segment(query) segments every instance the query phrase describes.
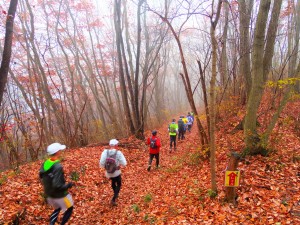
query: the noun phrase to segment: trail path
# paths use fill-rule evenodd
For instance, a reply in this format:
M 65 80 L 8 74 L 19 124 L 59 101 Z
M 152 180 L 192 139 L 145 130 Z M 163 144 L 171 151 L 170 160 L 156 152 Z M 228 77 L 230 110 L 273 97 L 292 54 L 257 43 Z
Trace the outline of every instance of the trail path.
M 300 198 L 299 179 L 296 175 L 300 162 L 292 162 L 287 150 L 285 156 L 278 154 L 268 158 L 254 157 L 239 166 L 242 173 L 241 187 L 238 188 L 239 202 L 237 209 L 222 201 L 224 195 L 223 188 L 224 172 L 228 159 L 228 142 L 237 148 L 241 142 L 241 133 L 236 135 L 237 139 L 229 141 L 224 134 L 229 124 L 220 125 L 217 137 L 218 142 L 217 163 L 217 177 L 219 194 L 216 199 L 210 199 L 206 193 L 210 186 L 210 170 L 208 160 L 202 162 L 199 157 L 200 146 L 196 127 L 192 127 L 192 132 L 187 134 L 185 140 L 178 143 L 177 151 L 169 154 L 169 139 L 166 123 L 158 132 L 162 145 L 160 156 L 161 168 L 147 171 L 148 155 L 148 148 L 141 142 L 138 149 L 120 149 L 124 154 L 128 162 L 128 166 L 122 169 L 122 176 L 123 184 L 120 194 L 117 207 L 111 207 L 109 203 L 112 196 L 110 182 L 104 175 L 104 170 L 99 168 L 99 159 L 104 147 L 93 147 L 67 150 L 62 163 L 68 180 L 70 181 L 70 174 L 75 171 L 79 175 L 79 179 L 71 190 L 75 204 L 74 213 L 69 223 L 74 225 L 115 224 L 255 224 L 300 224 L 299 217 L 291 214 L 291 210 L 298 204 Z M 21 166 L 19 174 L 9 171 L 1 174 L 0 179 L 5 178 L 0 186 L 0 224 L 10 221 L 17 212 L 24 212 L 19 224 L 46 224 L 52 209 L 44 202 L 42 188 L 38 178 L 38 171 L 42 161 Z M 282 143 L 297 142 L 296 138 L 289 135 Z M 137 143 L 133 138 L 128 140 Z

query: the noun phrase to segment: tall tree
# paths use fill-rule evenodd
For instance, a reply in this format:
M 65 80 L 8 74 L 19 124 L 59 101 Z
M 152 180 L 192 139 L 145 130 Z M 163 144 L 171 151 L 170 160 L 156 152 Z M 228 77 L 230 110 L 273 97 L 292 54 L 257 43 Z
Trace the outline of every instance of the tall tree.
M 210 83 L 210 89 L 209 93 L 210 97 L 209 105 L 210 125 L 209 136 L 210 134 L 210 140 L 209 144 L 210 148 L 210 159 L 211 181 L 211 189 L 215 192 L 217 192 L 216 173 L 216 155 L 215 134 L 216 112 L 215 108 L 216 104 L 216 89 L 215 91 L 217 72 L 217 42 L 215 34 L 216 26 L 217 26 L 220 15 L 222 0 L 219 0 L 218 3 L 217 7 L 217 11 L 218 12 L 214 13 L 214 0 L 212 3 L 212 15 L 210 18 L 211 21 L 210 34 L 212 46 L 212 73 Z
M 275 41 L 278 24 L 279 15 L 281 7 L 282 0 L 278 0 L 274 1 L 274 5 L 272 10 L 271 19 L 267 30 L 268 15 L 270 10 L 271 0 L 261 0 L 260 5 L 256 23 L 253 46 L 252 67 L 252 84 L 250 93 L 247 105 L 246 112 L 244 130 L 245 141 L 246 147 L 244 154 L 263 154 L 266 139 L 262 143 L 261 135 L 258 134 L 257 129 L 257 114 L 258 110 L 262 97 L 264 89 L 264 85 L 267 79 L 267 76 L 270 70 L 272 59 L 274 52 Z
M 243 77 L 245 89 L 242 96 L 242 100 L 245 104 L 250 93 L 251 87 L 251 71 L 250 54 L 251 56 L 250 49 L 250 25 L 251 13 L 253 6 L 253 4 L 254 0 L 239 0 L 239 13 L 240 21 L 239 25 L 240 33 L 240 41 L 239 39 L 240 45 L 240 71 L 241 77 Z
M 8 74 L 9 70 L 9 66 L 11 58 L 12 45 L 13 33 L 13 29 L 14 21 L 18 3 L 18 0 L 11 0 L 10 3 L 7 15 L 6 21 L 6 25 L 5 38 L 1 64 L 0 71 L 0 107 L 1 105 L 5 88 L 7 81 Z
M 220 71 L 221 85 L 225 88 L 228 81 L 228 74 L 227 70 L 228 68 L 227 63 L 228 65 L 227 56 L 227 39 L 228 33 L 229 15 L 229 3 L 225 3 L 223 9 L 224 7 L 225 12 L 223 13 L 225 14 L 222 38 L 221 42 L 222 46 L 220 58 L 220 65 L 219 63 Z
M 118 59 L 119 74 L 121 89 L 122 99 L 125 115 L 125 119 L 127 123 L 128 127 L 132 134 L 135 130 L 130 110 L 128 99 L 127 90 L 125 80 L 125 75 L 123 67 L 124 61 L 123 63 L 122 52 L 122 44 L 123 40 L 122 40 L 121 19 L 121 1 L 119 0 L 115 0 L 115 5 L 114 22 L 115 28 L 116 40 Z
M 300 1 L 297 1 L 296 5 L 294 9 L 290 14 L 288 23 L 289 22 L 288 27 L 289 25 L 288 36 L 288 52 L 290 59 L 288 65 L 288 76 L 292 78 L 297 76 L 297 60 L 299 53 L 298 54 L 299 49 L 299 45 L 300 27 Z M 296 89 L 299 93 L 300 88 L 299 84 L 297 87 L 296 85 Z M 289 4 L 295 5 L 291 3 L 295 1 L 293 1 Z

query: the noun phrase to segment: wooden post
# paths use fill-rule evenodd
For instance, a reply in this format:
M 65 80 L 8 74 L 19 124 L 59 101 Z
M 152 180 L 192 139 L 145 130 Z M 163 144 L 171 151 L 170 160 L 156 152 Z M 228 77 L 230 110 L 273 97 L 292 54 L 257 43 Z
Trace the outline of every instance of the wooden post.
M 238 163 L 240 159 L 240 155 L 239 154 L 235 152 L 231 152 L 231 154 L 227 169 L 229 171 L 236 171 L 237 169 Z M 235 205 L 236 205 L 236 192 L 235 187 L 225 187 L 225 198 L 224 200 Z

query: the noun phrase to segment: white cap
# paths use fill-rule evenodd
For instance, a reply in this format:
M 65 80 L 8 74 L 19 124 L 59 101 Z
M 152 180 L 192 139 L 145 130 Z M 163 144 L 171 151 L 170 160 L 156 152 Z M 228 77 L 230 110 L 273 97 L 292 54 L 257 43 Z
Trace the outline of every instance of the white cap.
M 118 145 L 119 141 L 115 139 L 111 139 L 109 143 L 110 146 L 114 146 Z
M 63 145 L 59 143 L 53 143 L 47 147 L 47 151 L 48 155 L 52 155 L 56 153 L 61 150 L 64 150 L 66 147 L 66 145 Z

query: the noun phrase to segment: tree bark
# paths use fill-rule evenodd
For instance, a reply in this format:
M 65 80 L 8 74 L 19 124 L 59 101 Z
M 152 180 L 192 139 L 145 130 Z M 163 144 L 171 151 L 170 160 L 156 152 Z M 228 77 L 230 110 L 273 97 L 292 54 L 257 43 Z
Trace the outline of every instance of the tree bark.
M 6 84 L 7 82 L 9 67 L 10 62 L 11 58 L 12 45 L 13 33 L 13 29 L 15 14 L 17 9 L 18 1 L 19 0 L 11 0 L 10 3 L 7 15 L 6 22 L 6 29 L 5 33 L 4 46 L 0 71 L 0 107 L 2 104 L 3 96 L 5 89 Z
M 278 26 L 278 22 L 280 14 L 281 4 L 282 6 L 282 0 L 276 0 L 273 7 L 270 21 L 269 26 L 267 31 L 265 49 L 263 61 L 263 82 L 265 83 L 267 80 L 270 69 L 272 63 L 272 59 L 274 54 L 274 49 L 277 31 Z
M 259 137 L 257 133 L 256 124 L 257 113 L 264 89 L 263 84 L 263 62 L 264 46 L 266 26 L 271 0 L 263 0 L 260 2 L 260 6 L 256 23 L 254 38 L 253 48 L 252 67 L 253 73 L 252 86 L 247 104 L 245 120 L 244 128 L 245 142 L 247 151 L 253 151 L 259 141 Z
M 130 107 L 129 106 L 127 93 L 125 79 L 123 67 L 122 55 L 121 48 L 121 23 L 120 25 L 121 19 L 121 1 L 119 0 L 115 0 L 115 12 L 114 19 L 116 38 L 117 49 L 119 68 L 119 74 L 121 89 L 122 100 L 125 114 L 125 119 L 129 129 L 132 134 L 133 134 L 135 130 L 130 111 Z
M 257 132 L 256 122 L 258 109 L 263 95 L 264 87 L 270 68 L 274 51 L 274 47 L 276 34 L 278 23 L 279 13 L 281 8 L 282 0 L 275 1 L 269 26 L 267 34 L 267 37 L 265 37 L 267 21 L 271 0 L 262 0 L 260 4 L 256 25 L 254 37 L 253 50 L 253 61 L 252 65 L 253 75 L 251 91 L 249 97 L 246 112 L 244 128 L 244 132 L 246 148 L 243 154 L 260 154 L 265 155 L 267 150 L 266 149 L 266 144 L 267 140 L 263 138 L 262 143 L 260 138 L 264 135 L 259 135 Z M 268 137 L 270 131 L 268 131 Z
M 210 124 L 209 137 L 210 137 L 209 141 L 210 151 L 210 161 L 211 181 L 211 189 L 215 192 L 217 192 L 216 171 L 216 155 L 215 134 L 215 128 L 216 122 L 215 124 L 216 116 L 215 104 L 216 102 L 216 93 L 215 86 L 217 74 L 217 41 L 215 35 L 215 31 L 219 18 L 221 9 L 222 1 L 223 0 L 219 0 L 218 3 L 216 15 L 214 20 L 212 15 L 211 20 L 210 34 L 212 46 L 212 72 L 210 84 L 210 92 L 209 90 L 210 97 L 209 106 Z M 212 7 L 212 14 L 213 12 L 213 5 Z
M 245 87 L 245 93 L 243 97 L 242 95 L 242 102 L 247 102 L 250 92 L 252 79 L 251 81 L 250 56 L 250 43 L 249 32 L 250 28 L 249 26 L 251 17 L 251 13 L 253 6 L 253 1 L 255 0 L 248 0 L 249 4 L 248 7 L 245 0 L 239 0 L 239 5 L 240 27 L 240 58 L 241 56 L 240 63 L 240 74 L 244 77 Z
M 220 58 L 220 65 L 219 63 L 220 71 L 221 84 L 224 89 L 225 89 L 228 80 L 227 63 L 228 65 L 227 58 L 227 40 L 228 26 L 229 8 L 229 3 L 227 3 L 224 5 L 225 9 L 225 18 L 223 30 L 222 40 L 221 42 L 222 46 Z
M 209 107 L 207 94 L 207 90 L 205 80 L 204 72 L 202 68 L 201 63 L 198 59 L 197 61 L 200 73 L 200 77 L 202 89 L 204 102 L 205 110 L 206 114 L 206 118 L 208 129 L 207 128 L 209 134 L 210 128 L 210 122 Z

